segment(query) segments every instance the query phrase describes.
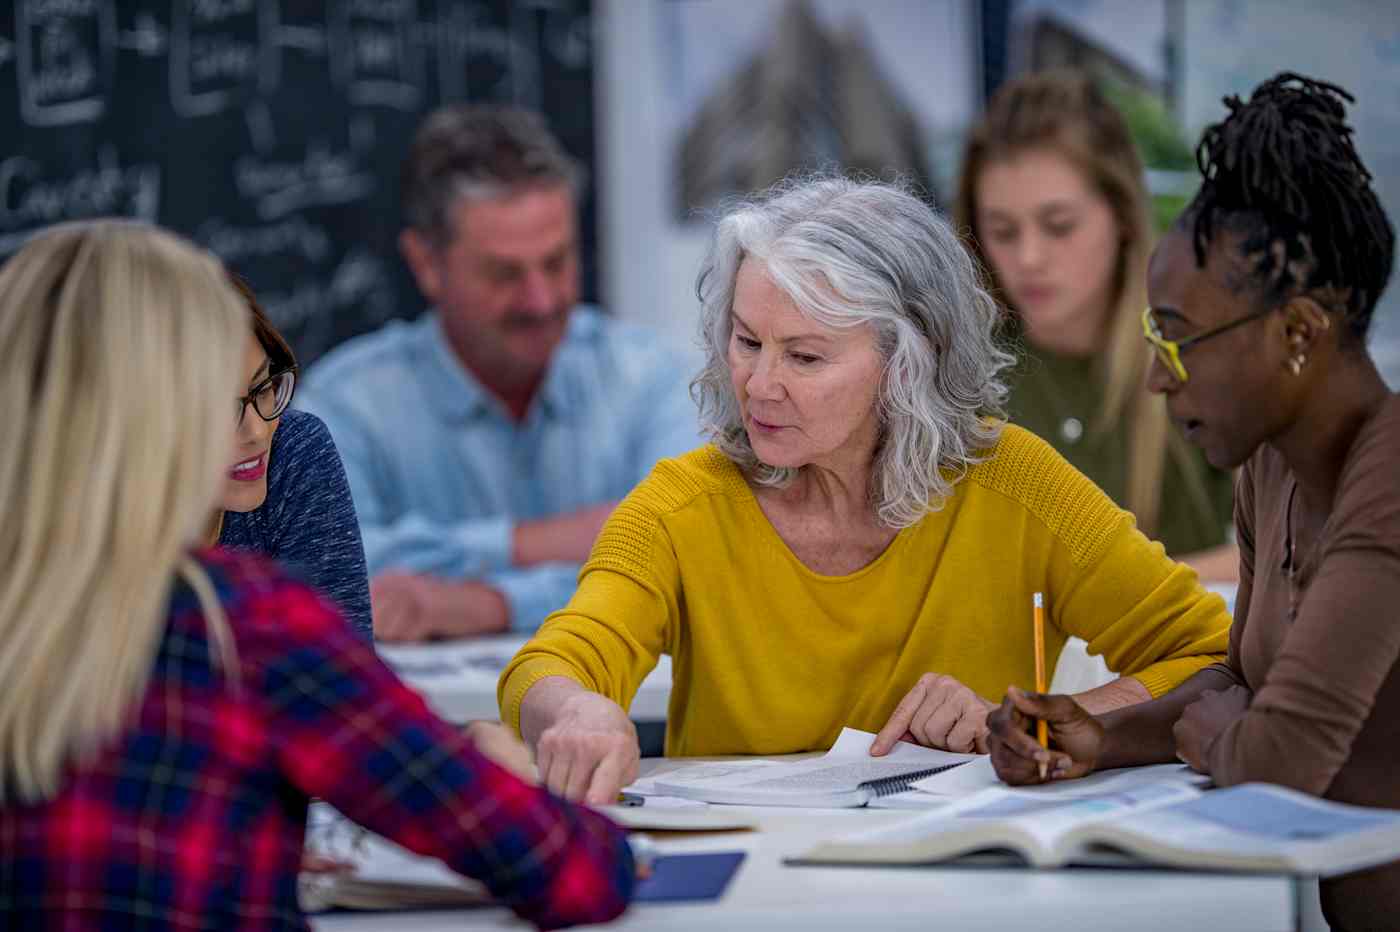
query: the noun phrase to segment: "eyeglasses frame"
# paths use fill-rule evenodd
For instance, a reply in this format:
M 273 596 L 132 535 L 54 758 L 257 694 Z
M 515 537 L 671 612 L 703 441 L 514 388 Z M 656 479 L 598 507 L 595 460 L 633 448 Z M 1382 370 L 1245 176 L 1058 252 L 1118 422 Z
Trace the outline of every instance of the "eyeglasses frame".
M 236 425 L 240 427 L 246 415 L 246 411 L 250 405 L 257 415 L 265 422 L 269 423 L 279 418 L 287 410 L 295 393 L 297 379 L 298 365 L 291 365 L 270 373 L 263 379 L 250 388 L 248 394 L 234 399 L 240 403 L 240 407 Z M 283 405 L 270 416 L 265 415 L 258 407 L 255 399 L 272 381 L 285 375 L 291 375 L 293 380 L 292 389 Z
M 1145 308 L 1142 315 L 1144 338 L 1156 349 L 1158 358 L 1175 378 L 1184 385 L 1189 379 L 1189 375 L 1181 359 L 1181 353 L 1186 349 L 1252 321 L 1266 316 L 1276 310 L 1278 306 L 1271 306 L 1180 340 L 1171 340 L 1162 336 L 1151 307 Z

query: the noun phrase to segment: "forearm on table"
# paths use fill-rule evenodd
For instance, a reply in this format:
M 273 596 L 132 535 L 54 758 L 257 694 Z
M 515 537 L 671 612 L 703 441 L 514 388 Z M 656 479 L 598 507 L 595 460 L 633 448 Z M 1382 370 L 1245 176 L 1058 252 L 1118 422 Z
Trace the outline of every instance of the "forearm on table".
M 530 567 L 545 563 L 583 563 L 588 559 L 593 545 L 608 517 L 618 503 L 614 501 L 588 507 L 571 513 L 517 522 L 512 529 L 510 543 L 510 561 L 514 567 Z
M 1177 757 L 1173 728 L 1186 707 L 1208 690 L 1224 690 L 1237 683 L 1225 670 L 1213 666 L 1200 671 L 1173 690 L 1160 698 L 1096 714 L 1105 729 L 1105 742 L 1097 766 L 1101 769 L 1176 761 Z
M 1150 691 L 1138 680 L 1129 676 L 1124 676 L 1105 684 L 1074 695 L 1073 698 L 1088 712 L 1095 715 L 1101 715 L 1111 711 L 1145 702 L 1152 699 Z

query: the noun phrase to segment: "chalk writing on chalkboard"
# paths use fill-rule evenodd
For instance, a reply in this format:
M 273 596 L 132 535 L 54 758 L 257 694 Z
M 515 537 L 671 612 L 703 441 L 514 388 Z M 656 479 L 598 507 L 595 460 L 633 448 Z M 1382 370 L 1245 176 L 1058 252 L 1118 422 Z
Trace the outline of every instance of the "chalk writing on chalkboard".
M 341 340 L 398 316 L 414 316 L 423 305 L 396 252 L 398 166 L 418 121 L 445 100 L 491 100 L 542 109 L 567 148 L 587 166 L 592 165 L 592 30 L 587 0 L 14 0 L 12 17 L 0 13 L 0 135 L 11 141 L 0 153 L 0 260 L 14 252 L 35 230 L 62 220 L 109 215 L 134 217 L 175 228 L 208 248 L 249 279 L 300 355 L 308 361 Z M 583 204 L 585 293 L 593 293 L 593 203 Z

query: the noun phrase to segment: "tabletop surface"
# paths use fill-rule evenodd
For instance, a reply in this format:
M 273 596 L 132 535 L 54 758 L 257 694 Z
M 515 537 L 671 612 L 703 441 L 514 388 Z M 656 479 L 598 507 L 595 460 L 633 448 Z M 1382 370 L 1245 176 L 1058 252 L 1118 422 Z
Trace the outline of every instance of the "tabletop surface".
M 1289 930 L 1297 928 L 1297 883 L 1290 877 L 1232 875 L 1136 869 L 1043 871 L 1014 868 L 960 867 L 822 867 L 785 865 L 782 861 L 833 835 L 913 818 L 919 813 L 887 810 L 781 809 L 725 806 L 758 822 L 758 831 L 662 836 L 658 847 L 665 852 L 745 850 L 747 857 L 722 898 L 714 903 L 636 905 L 611 927 L 628 930 L 843 929 L 967 929 L 1106 930 L 1130 927 L 1136 930 Z M 521 929 L 519 921 L 503 908 L 452 911 L 373 914 L 338 913 L 313 918 L 317 932 L 367 932 L 390 929 L 405 932 L 475 929 Z M 642 763 L 642 776 L 655 776 L 691 761 L 648 759 Z

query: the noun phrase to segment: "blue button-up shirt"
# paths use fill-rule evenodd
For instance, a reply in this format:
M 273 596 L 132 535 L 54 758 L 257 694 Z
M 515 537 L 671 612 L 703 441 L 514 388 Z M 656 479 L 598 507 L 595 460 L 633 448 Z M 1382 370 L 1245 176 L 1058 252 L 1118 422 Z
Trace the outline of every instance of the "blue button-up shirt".
M 549 612 L 565 606 L 575 587 L 578 565 L 557 563 L 522 568 L 511 565 L 511 544 L 515 522 L 560 515 L 625 496 L 660 458 L 677 455 L 700 444 L 697 414 L 687 388 L 700 360 L 665 346 L 656 334 L 582 307 L 575 310 L 540 390 L 523 421 L 516 421 L 458 360 L 447 343 L 437 314 L 430 311 L 411 323 L 397 321 L 341 346 L 311 367 L 297 403 L 325 421 L 345 462 L 371 575 L 391 568 L 485 582 L 500 591 L 509 603 L 512 628 L 532 631 Z

